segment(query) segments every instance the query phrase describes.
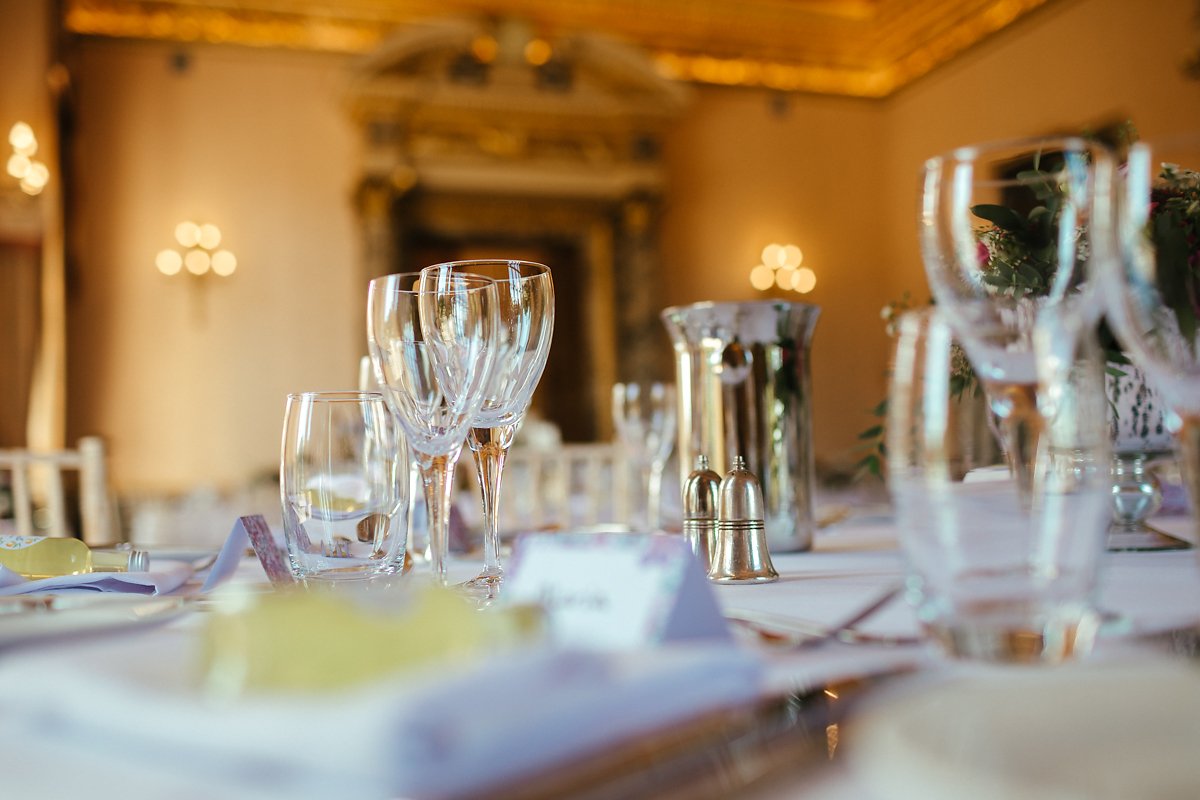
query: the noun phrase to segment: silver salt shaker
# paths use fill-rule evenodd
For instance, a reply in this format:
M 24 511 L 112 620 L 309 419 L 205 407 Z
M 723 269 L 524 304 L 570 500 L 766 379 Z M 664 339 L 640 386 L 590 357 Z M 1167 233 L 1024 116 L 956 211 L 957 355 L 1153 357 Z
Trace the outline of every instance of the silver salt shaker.
M 716 543 L 719 489 L 722 478 L 709 467 L 706 455 L 697 455 L 695 462 L 695 467 L 685 480 L 682 491 L 683 521 L 683 534 L 706 572 L 711 568 Z
M 767 544 L 764 520 L 764 505 L 761 487 L 756 477 L 746 469 L 744 458 L 735 455 L 732 468 L 719 485 L 717 535 L 708 576 L 712 582 L 732 584 L 773 582 L 780 577 L 772 564 Z

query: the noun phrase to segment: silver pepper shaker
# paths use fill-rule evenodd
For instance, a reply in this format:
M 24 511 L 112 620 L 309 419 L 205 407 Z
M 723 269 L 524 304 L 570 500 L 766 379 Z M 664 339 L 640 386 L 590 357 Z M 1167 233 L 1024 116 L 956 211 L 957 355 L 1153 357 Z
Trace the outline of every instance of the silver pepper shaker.
M 719 489 L 721 477 L 709 467 L 706 455 L 697 455 L 695 467 L 685 481 L 682 492 L 683 516 L 683 534 L 706 572 L 711 568 L 716 543 Z
M 778 580 L 779 576 L 772 564 L 767 544 L 764 520 L 764 505 L 761 487 L 756 477 L 746 469 L 742 456 L 735 456 L 732 467 L 719 486 L 717 535 L 712 562 L 708 574 L 711 581 L 718 583 L 764 583 Z

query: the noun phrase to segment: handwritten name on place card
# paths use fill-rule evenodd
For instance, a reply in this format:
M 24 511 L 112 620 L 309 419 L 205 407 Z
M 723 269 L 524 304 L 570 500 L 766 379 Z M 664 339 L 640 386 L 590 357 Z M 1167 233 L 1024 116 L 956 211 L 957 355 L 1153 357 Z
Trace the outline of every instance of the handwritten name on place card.
M 711 588 L 687 543 L 679 536 L 646 534 L 529 534 L 519 538 L 510 561 L 503 594 L 506 603 L 536 603 L 546 610 L 550 634 L 559 644 L 597 649 L 626 649 L 659 642 L 728 638 L 729 632 Z

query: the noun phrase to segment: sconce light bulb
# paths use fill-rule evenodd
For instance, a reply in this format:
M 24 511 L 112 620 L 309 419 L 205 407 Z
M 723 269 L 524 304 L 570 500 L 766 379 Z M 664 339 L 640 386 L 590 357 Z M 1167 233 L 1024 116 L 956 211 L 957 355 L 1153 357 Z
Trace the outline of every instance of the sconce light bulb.
M 211 265 L 211 259 L 208 253 L 201 249 L 193 249 L 188 251 L 184 259 L 184 264 L 189 272 L 195 275 L 201 275 L 208 271 Z
M 793 273 L 792 288 L 799 293 L 804 294 L 811 292 L 815 287 L 817 281 L 815 273 L 813 270 L 807 267 L 802 267 Z
M 198 235 L 198 243 L 200 247 L 211 251 L 216 249 L 219 245 L 221 241 L 221 233 L 218 227 L 212 224 L 204 224 L 199 226 Z
M 183 260 L 179 253 L 174 250 L 169 249 L 158 252 L 155 261 L 156 266 L 161 273 L 169 276 L 174 275 L 179 273 L 183 265 Z
M 24 177 L 23 183 L 40 190 L 45 187 L 48 182 L 49 176 L 49 171 L 47 167 L 44 163 L 35 160 L 30 163 L 29 168 Z
M 32 163 L 28 157 L 19 153 L 14 153 L 7 161 L 6 169 L 9 175 L 20 180 L 25 178 L 28 173 Z
M 782 266 L 775 272 L 775 283 L 781 289 L 788 290 L 792 289 L 795 272 L 788 266 Z
M 28 195 L 33 196 L 40 194 L 44 187 L 44 184 L 36 184 L 32 183 L 27 179 L 22 179 L 19 184 L 20 189 Z
M 175 236 L 178 243 L 185 248 L 195 247 L 199 243 L 200 237 L 200 228 L 196 223 L 189 221 L 184 221 L 177 225 L 175 231 Z
M 766 245 L 762 252 L 762 263 L 774 270 L 783 263 L 781 259 L 782 251 L 782 246 L 776 243 Z
M 211 267 L 215 275 L 226 277 L 234 273 L 237 266 L 237 262 L 235 257 L 229 250 L 220 250 L 212 255 L 211 262 Z
M 773 270 L 764 264 L 759 264 L 752 269 L 750 273 L 750 282 L 753 287 L 760 291 L 764 291 L 770 288 L 774 283 L 775 279 Z
M 791 244 L 787 244 L 783 249 L 783 260 L 785 264 L 793 269 L 799 268 L 803 261 L 803 254 L 798 246 Z
M 37 141 L 32 129 L 27 123 L 19 121 L 11 128 L 9 135 L 9 142 L 17 153 L 26 156 L 31 156 L 35 154 L 37 150 Z

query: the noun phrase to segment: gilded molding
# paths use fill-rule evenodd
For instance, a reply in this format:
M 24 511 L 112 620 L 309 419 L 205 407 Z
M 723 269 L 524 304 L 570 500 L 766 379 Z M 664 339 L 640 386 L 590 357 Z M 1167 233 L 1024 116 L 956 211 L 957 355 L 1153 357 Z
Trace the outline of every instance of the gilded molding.
M 543 0 L 349 0 L 336 4 L 314 0 L 64 0 L 63 28 L 78 35 L 228 44 L 354 54 L 371 52 L 400 26 L 446 17 L 517 17 L 528 20 L 532 29 L 551 39 L 583 30 L 603 33 L 635 45 L 650 53 L 662 75 L 676 80 L 713 85 L 766 87 L 777 90 L 871 98 L 884 98 L 1051 0 L 761 0 L 659 0 L 651 5 L 637 0 L 574 0 L 560 3 Z

